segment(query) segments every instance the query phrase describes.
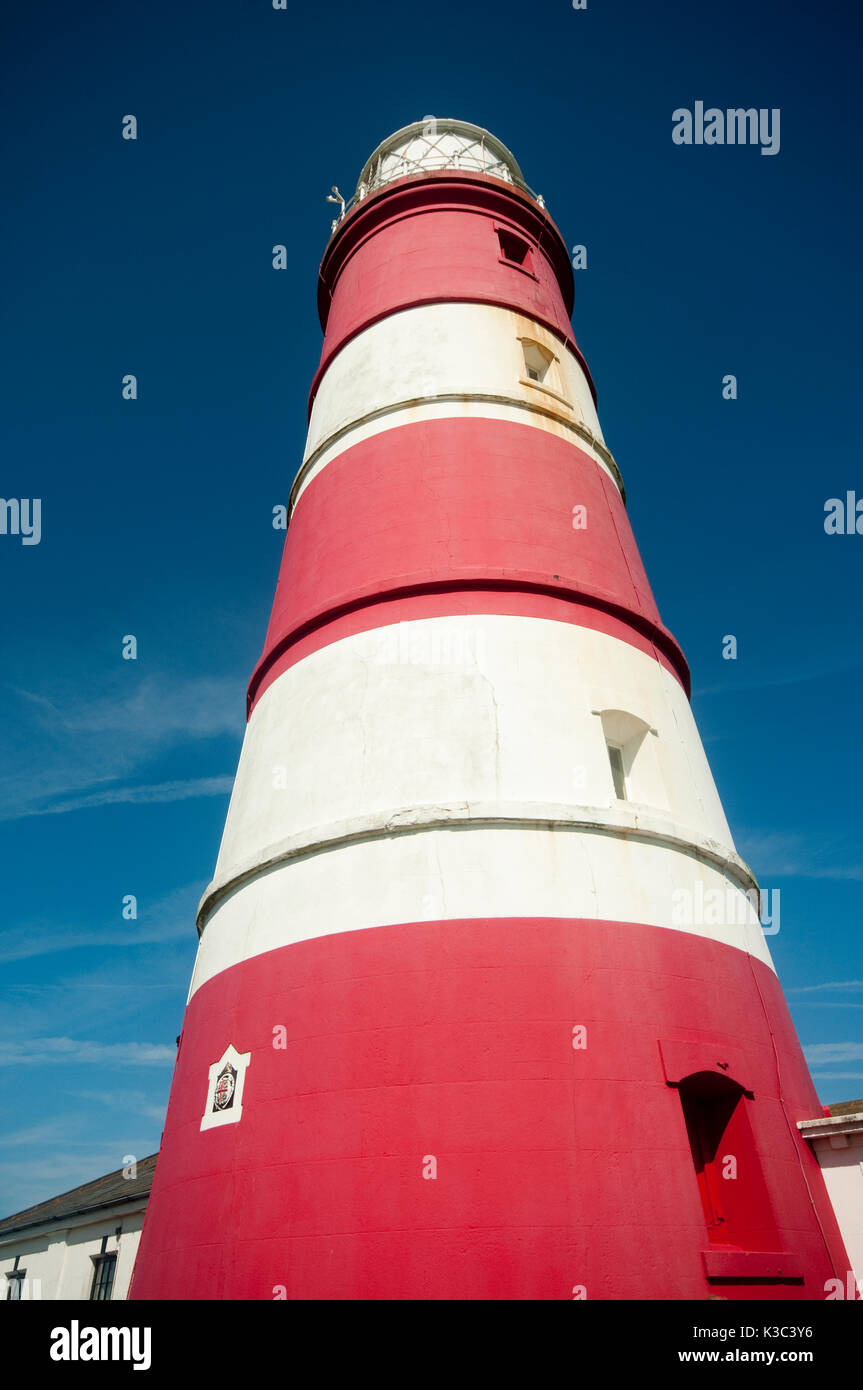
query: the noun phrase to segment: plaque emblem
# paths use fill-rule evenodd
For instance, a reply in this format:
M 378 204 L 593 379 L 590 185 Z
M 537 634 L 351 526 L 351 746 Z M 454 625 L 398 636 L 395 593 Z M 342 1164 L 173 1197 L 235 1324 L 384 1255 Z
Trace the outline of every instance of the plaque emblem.
M 230 1044 L 222 1056 L 209 1067 L 206 1100 L 200 1127 L 202 1131 L 215 1127 L 239 1122 L 242 1116 L 244 1083 L 252 1053 L 240 1053 Z
M 214 1110 L 223 1111 L 231 1107 L 233 1103 L 236 1086 L 237 1071 L 228 1063 L 219 1075 L 214 1092 Z

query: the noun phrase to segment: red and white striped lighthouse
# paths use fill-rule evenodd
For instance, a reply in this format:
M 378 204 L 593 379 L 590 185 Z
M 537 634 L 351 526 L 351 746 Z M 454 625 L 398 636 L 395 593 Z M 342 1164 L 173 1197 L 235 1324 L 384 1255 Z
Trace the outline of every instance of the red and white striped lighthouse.
M 688 666 L 662 623 L 626 515 L 620 472 L 601 435 L 591 378 L 570 326 L 574 280 L 564 240 L 505 146 L 467 122 L 426 119 L 394 134 L 373 153 L 325 251 L 318 284 L 324 348 L 312 385 L 308 446 L 292 492 L 289 532 L 264 652 L 250 680 L 248 726 L 215 874 L 199 908 L 200 944 L 131 1297 L 266 1299 L 587 1299 L 824 1298 L 825 1280 L 846 1275 L 847 1259 L 816 1160 L 795 1127 L 821 1111 L 760 929 L 752 873 L 736 852 L 687 699 Z

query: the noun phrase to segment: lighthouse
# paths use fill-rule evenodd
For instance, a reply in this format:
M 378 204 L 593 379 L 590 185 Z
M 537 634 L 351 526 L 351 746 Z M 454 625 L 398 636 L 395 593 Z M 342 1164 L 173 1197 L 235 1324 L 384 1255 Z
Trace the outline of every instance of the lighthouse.
M 565 241 L 506 146 L 472 123 L 428 118 L 394 133 L 373 152 L 325 247 L 317 288 L 324 347 L 311 383 L 308 443 L 291 491 L 289 525 L 269 628 L 249 685 L 247 728 L 215 873 L 198 909 L 199 942 L 158 1162 L 130 1295 L 138 1299 L 824 1299 L 827 1280 L 844 1279 L 848 1261 L 818 1166 L 797 1125 L 822 1113 L 770 958 L 753 873 L 736 851 L 690 707 L 688 664 L 658 611 L 627 515 L 623 479 L 598 422 L 594 384 L 572 329 L 573 273 Z

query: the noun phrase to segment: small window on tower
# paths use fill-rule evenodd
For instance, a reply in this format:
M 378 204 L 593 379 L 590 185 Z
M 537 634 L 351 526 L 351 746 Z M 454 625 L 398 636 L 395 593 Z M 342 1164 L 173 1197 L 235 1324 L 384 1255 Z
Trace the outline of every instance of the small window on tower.
M 608 742 L 607 746 L 615 794 L 619 800 L 628 800 L 624 767 L 623 753 L 622 748 Z
M 659 808 L 668 806 L 658 755 L 658 734 L 646 721 L 630 712 L 618 709 L 607 708 L 592 710 L 600 717 L 602 728 L 602 745 L 605 749 L 611 775 L 606 784 L 609 804 L 626 802 Z
M 552 355 L 537 344 L 525 340 L 522 344 L 524 357 L 525 371 L 528 380 L 538 383 L 545 382 L 552 360 Z
M 504 261 L 530 271 L 529 244 L 517 235 L 503 228 L 497 228 L 497 234 L 500 247 L 501 257 Z

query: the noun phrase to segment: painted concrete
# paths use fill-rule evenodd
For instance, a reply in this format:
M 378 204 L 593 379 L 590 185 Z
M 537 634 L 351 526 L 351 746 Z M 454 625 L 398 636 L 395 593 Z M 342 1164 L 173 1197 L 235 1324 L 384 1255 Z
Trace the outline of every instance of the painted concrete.
M 517 184 L 457 169 L 410 176 L 387 181 L 354 204 L 327 245 L 318 282 L 324 349 L 310 392 L 311 428 L 264 650 L 249 686 L 249 724 L 216 872 L 199 911 L 201 936 L 155 1180 L 131 1291 L 133 1298 L 370 1299 L 663 1299 L 820 1299 L 848 1261 L 818 1163 L 796 1124 L 818 1114 L 818 1103 L 751 899 L 752 873 L 737 857 L 689 707 L 687 662 L 660 617 L 625 510 L 618 470 L 601 439 L 591 378 L 569 323 L 574 283 L 566 245 L 542 205 Z M 224 1056 L 246 1057 L 241 1116 L 201 1129 Z M 709 1152 L 687 1136 L 705 1113 L 724 1126 Z M 740 1170 L 732 1188 L 715 1169 L 726 1143 Z M 608 744 L 619 750 L 626 797 L 616 795 Z
M 497 304 L 514 310 L 544 325 L 579 352 L 569 318 L 572 306 L 573 278 L 567 247 L 545 210 L 516 188 L 504 189 L 498 180 L 451 171 L 425 182 L 416 179 L 392 184 L 354 209 L 327 248 L 320 270 L 318 303 L 325 334 L 321 361 L 309 395 L 313 402 L 323 371 L 351 338 L 385 316 L 421 304 L 463 302 Z M 508 263 L 500 252 L 499 231 L 518 235 L 529 248 L 525 268 Z
M 603 436 L 585 372 L 573 351 L 540 323 L 510 310 L 488 304 L 429 304 L 389 315 L 353 338 L 331 363 L 319 384 L 311 416 L 304 463 L 332 436 L 343 432 L 337 453 L 354 442 L 350 431 L 364 425 L 369 416 L 405 403 L 396 423 L 390 414 L 381 414 L 364 436 L 424 417 L 438 398 L 450 397 L 448 415 L 460 416 L 466 402 L 519 402 L 521 422 L 559 433 L 566 421 L 581 423 L 602 443 Z M 523 341 L 535 341 L 552 354 L 554 360 L 542 384 L 526 380 Z
M 576 447 L 545 432 L 503 421 L 450 418 L 392 428 L 344 451 L 311 482 L 298 501 L 288 533 L 264 654 L 251 681 L 250 697 L 253 701 L 269 668 L 284 647 L 313 625 L 321 626 L 348 608 L 430 588 L 503 587 L 586 600 L 621 618 L 661 647 L 686 684 L 687 668 L 679 648 L 661 622 L 620 493 L 610 477 Z
M 845 1256 L 816 1162 L 793 1122 L 814 1112 L 816 1097 L 773 971 L 741 950 L 698 936 L 624 922 L 501 917 L 342 931 L 276 949 L 215 976 L 194 994 L 187 1012 L 165 1133 L 132 1293 L 135 1298 L 350 1299 L 570 1299 L 579 1285 L 590 1299 L 819 1299 Z M 743 1175 L 759 1173 L 770 1189 L 744 1250 L 712 1242 L 704 1222 L 672 1062 L 683 1054 L 683 1067 L 737 1081 L 753 1094 L 744 1102 L 751 1137 L 736 1146 Z M 222 1052 L 226 1035 L 250 1055 L 242 1123 L 202 1134 L 199 1125 L 208 1067 Z M 775 1269 L 777 1245 L 796 1282 L 749 1278 L 753 1257 Z M 286 926 L 294 909 L 294 890 L 285 880 L 280 912 Z M 709 1278 L 704 1258 L 717 1260 L 721 1277 Z
M 654 814 L 677 825 L 682 838 L 716 840 L 732 851 L 734 846 L 687 699 L 678 682 L 653 657 L 614 637 L 572 624 L 525 617 L 469 615 L 409 622 L 365 631 L 323 647 L 284 672 L 262 695 L 249 720 L 216 871 L 219 880 L 270 844 L 299 833 L 325 841 L 328 825 L 363 814 L 373 822 L 404 806 L 498 801 L 502 807 L 555 802 L 597 809 L 616 805 L 602 712 L 626 710 L 648 729 L 632 755 L 627 812 Z M 321 766 L 338 768 L 338 777 L 321 777 Z
M 625 914 L 675 935 L 692 934 L 740 946 L 767 963 L 771 960 L 761 927 L 737 880 L 704 857 L 656 839 L 598 832 L 579 825 L 550 827 L 547 821 L 495 826 L 476 822 L 473 808 L 459 821 L 448 806 L 445 823 L 437 826 L 385 825 L 374 835 L 301 854 L 269 867 L 234 889 L 209 915 L 201 939 L 191 990 L 245 958 L 276 949 L 281 944 L 341 932 L 362 932 L 383 923 L 535 915 L 617 920 Z M 676 921 L 680 893 L 689 894 L 695 910 Z M 722 908 L 717 914 L 698 911 L 698 904 L 715 902 Z

